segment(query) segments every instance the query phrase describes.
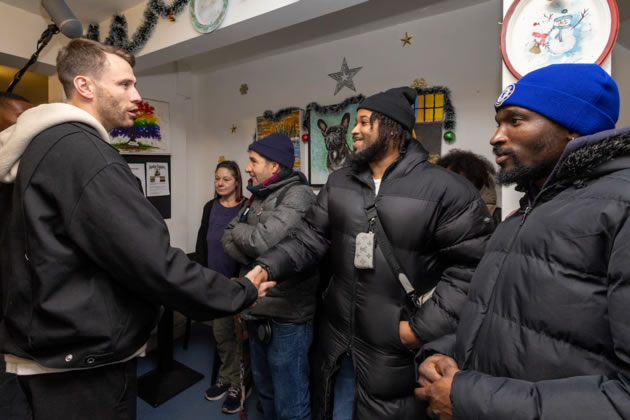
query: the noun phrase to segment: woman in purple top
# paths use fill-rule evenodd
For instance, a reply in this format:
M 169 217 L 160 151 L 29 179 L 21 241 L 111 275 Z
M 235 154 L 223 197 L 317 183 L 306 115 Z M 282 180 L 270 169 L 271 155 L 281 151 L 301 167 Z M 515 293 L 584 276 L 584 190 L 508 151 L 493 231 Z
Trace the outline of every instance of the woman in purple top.
M 196 247 L 196 260 L 205 266 L 230 277 L 238 275 L 238 264 L 226 255 L 222 246 L 221 241 L 225 228 L 238 213 L 242 206 L 243 200 L 242 180 L 239 166 L 233 161 L 223 161 L 218 164 L 215 171 L 215 198 L 205 204 L 200 228 L 198 232 Z M 241 346 L 235 330 L 235 321 L 233 316 L 216 319 L 212 322 L 213 333 L 216 341 L 217 351 L 221 361 L 217 381 L 208 388 L 205 393 L 205 398 L 212 401 L 220 399 L 228 393 L 221 410 L 225 413 L 235 413 L 239 411 L 241 391 L 240 370 L 240 349 L 248 346 Z M 245 364 L 245 374 L 249 376 L 249 359 L 248 354 L 243 357 Z

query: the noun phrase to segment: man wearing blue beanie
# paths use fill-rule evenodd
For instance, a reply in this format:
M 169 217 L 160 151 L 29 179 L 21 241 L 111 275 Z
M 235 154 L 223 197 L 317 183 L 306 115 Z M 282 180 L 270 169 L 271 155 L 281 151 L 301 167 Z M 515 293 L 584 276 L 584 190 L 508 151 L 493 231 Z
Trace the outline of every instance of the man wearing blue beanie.
M 630 324 L 628 317 L 630 298 L 630 128 L 615 129 L 619 111 L 619 95 L 616 82 L 596 64 L 557 64 L 533 71 L 503 91 L 495 105 L 497 130 L 490 141 L 500 167 L 498 182 L 516 185 L 524 194 L 520 208 L 498 226 L 477 269 L 456 333 L 425 345 L 418 357 L 420 363 L 418 397 L 429 402 L 429 413 L 441 419 L 630 419 Z
M 265 419 L 310 419 L 309 366 L 308 354 L 313 337 L 313 321 L 319 279 L 317 269 L 302 270 L 294 275 L 295 285 L 286 284 L 259 301 L 253 309 L 243 312 L 248 331 L 252 376 L 260 397 Z M 228 226 L 221 241 L 227 254 L 240 264 L 242 272 L 247 273 L 256 258 L 284 238 L 297 227 L 306 212 L 315 200 L 315 196 L 302 173 L 293 170 L 295 152 L 293 144 L 289 137 L 280 133 L 273 133 L 249 145 L 249 162 L 245 170 L 251 177 L 247 188 L 252 195 L 235 219 Z

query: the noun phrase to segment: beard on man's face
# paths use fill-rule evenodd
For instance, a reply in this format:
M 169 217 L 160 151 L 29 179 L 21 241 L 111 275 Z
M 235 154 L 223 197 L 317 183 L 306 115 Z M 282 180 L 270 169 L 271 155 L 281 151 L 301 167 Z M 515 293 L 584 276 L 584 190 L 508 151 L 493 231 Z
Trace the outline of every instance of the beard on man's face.
M 528 167 L 523 164 L 512 150 L 495 147 L 493 151 L 495 155 L 499 156 L 506 155 L 513 161 L 513 167 L 509 169 L 500 168 L 496 176 L 496 183 L 499 185 L 512 185 L 510 184 L 524 185 L 544 178 L 551 174 L 557 162 L 555 159 L 552 161 L 546 161 L 540 162 L 536 167 Z
M 385 155 L 389 142 L 388 138 L 383 136 L 378 139 L 372 144 L 360 151 L 354 153 L 351 162 L 352 167 L 357 168 L 363 167 L 367 165 L 371 162 L 377 161 Z

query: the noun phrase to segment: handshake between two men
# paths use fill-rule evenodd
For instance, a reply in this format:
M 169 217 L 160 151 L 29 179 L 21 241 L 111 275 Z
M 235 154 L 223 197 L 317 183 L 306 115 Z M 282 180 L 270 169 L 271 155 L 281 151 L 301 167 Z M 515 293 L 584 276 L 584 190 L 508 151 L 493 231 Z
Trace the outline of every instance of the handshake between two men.
M 261 266 L 257 265 L 244 276 L 249 279 L 258 290 L 258 298 L 265 297 L 269 289 L 273 288 L 276 284 L 276 282 L 268 280 L 268 274 Z

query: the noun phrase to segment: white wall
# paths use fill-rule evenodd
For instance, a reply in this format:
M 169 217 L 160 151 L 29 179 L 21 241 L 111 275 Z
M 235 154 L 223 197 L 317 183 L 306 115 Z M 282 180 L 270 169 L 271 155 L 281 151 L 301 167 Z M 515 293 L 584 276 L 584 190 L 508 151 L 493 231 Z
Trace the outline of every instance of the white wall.
M 498 45 L 501 15 L 501 0 L 493 0 L 486 3 L 446 14 L 409 22 L 320 45 L 249 62 L 201 76 L 194 80 L 194 123 L 188 139 L 189 196 L 188 207 L 188 245 L 193 247 L 203 205 L 213 194 L 212 174 L 220 155 L 236 160 L 243 169 L 247 162 L 247 148 L 255 131 L 256 118 L 266 110 L 276 111 L 289 106 L 305 107 L 312 100 L 323 105 L 341 102 L 347 97 L 360 93 L 368 95 L 396 86 L 409 85 L 414 79 L 422 77 L 432 86 L 442 85 L 450 88 L 457 115 L 457 141 L 451 146 L 443 144 L 443 153 L 452 147 L 474 150 L 492 159 L 488 141 L 494 131 L 493 104 L 500 91 L 500 55 Z M 354 78 L 357 93 L 344 89 L 334 96 L 335 81 L 327 74 L 339 71 L 344 56 L 350 67 L 364 67 Z M 413 36 L 412 45 L 403 48 L 399 40 L 407 32 Z M 240 83 L 249 83 L 249 93 L 243 97 L 239 92 Z M 231 134 L 232 123 L 238 126 L 237 133 Z
M 3 34 L 0 38 L 0 59 L 3 65 L 21 68 L 25 64 L 37 48 L 37 42 L 50 22 L 47 18 L 37 14 L 31 13 L 4 3 L 0 3 L 0 26 Z M 62 35 L 53 36 L 51 41 L 41 52 L 37 61 L 30 70 L 46 74 L 54 73 L 54 66 L 58 49 L 66 43 L 68 39 Z
M 612 69 L 611 73 L 613 77 L 617 82 L 620 91 L 621 101 L 621 105 L 620 114 L 617 127 L 621 127 L 630 126 L 630 73 L 628 70 L 630 67 L 630 51 L 622 46 L 618 44 L 614 47 L 612 54 Z
M 457 115 L 456 142 L 452 146 L 443 143 L 443 154 L 452 148 L 470 149 L 494 161 L 488 142 L 495 129 L 493 105 L 501 89 L 501 59 L 498 44 L 502 6 L 500 0 L 491 0 L 486 3 L 446 14 L 404 23 L 343 39 L 244 63 L 210 73 L 194 76 L 187 72 L 140 78 L 139 85 L 144 96 L 160 100 L 152 92 L 161 92 L 165 98 L 179 98 L 180 107 L 171 102 L 171 120 L 180 125 L 180 136 L 173 138 L 173 219 L 169 222 L 174 244 L 193 252 L 203 204 L 213 196 L 213 172 L 220 155 L 236 160 L 243 170 L 247 163 L 247 147 L 254 135 L 256 117 L 268 110 L 276 111 L 289 106 L 304 106 L 313 101 L 323 105 L 341 102 L 347 97 L 360 93 L 368 95 L 396 86 L 408 85 L 416 78 L 424 77 L 431 86 L 441 85 L 450 88 Z M 630 125 L 630 74 L 622 70 L 630 65 L 630 51 L 617 45 L 613 51 L 612 74 L 619 83 L 622 99 L 622 109 L 618 126 Z M 335 81 L 327 75 L 338 70 L 344 56 L 350 67 L 364 67 L 355 77 L 356 93 L 345 88 L 334 97 Z M 187 79 L 187 89 L 192 99 L 183 102 L 174 85 L 177 79 Z M 399 40 L 406 31 L 413 36 L 412 45 L 402 48 Z M 242 96 L 238 90 L 242 83 L 249 84 L 249 94 Z M 236 133 L 231 133 L 232 123 L 238 126 Z
M 143 98 L 169 102 L 171 150 L 171 218 L 166 221 L 171 237 L 171 244 L 191 253 L 195 248 L 187 248 L 188 221 L 187 206 L 190 201 L 188 193 L 187 178 L 188 180 L 187 161 L 188 133 L 191 122 L 192 103 L 191 98 L 193 76 L 185 69 L 178 69 L 176 64 L 171 64 L 137 76 L 137 87 Z

